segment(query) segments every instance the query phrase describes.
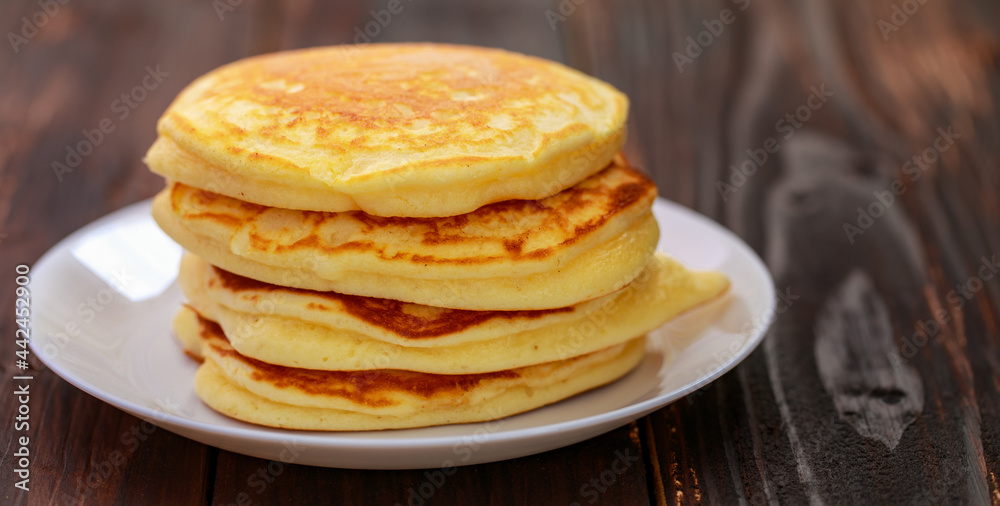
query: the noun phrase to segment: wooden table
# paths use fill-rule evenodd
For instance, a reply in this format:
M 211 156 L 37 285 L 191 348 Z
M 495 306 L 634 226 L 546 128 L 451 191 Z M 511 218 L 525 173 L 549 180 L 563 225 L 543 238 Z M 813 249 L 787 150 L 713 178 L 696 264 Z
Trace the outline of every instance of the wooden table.
M 743 237 L 767 262 L 778 286 L 781 310 L 763 345 L 744 363 L 701 392 L 620 429 L 571 447 L 505 462 L 461 468 L 425 498 L 415 496 L 431 471 L 358 471 L 275 464 L 205 446 L 148 425 L 76 389 L 33 361 L 31 491 L 15 489 L 13 414 L 4 423 L 0 503 L 55 504 L 553 504 L 735 503 L 743 504 L 1000 503 L 1000 282 L 995 274 L 1000 245 L 1000 79 L 1000 9 L 995 2 L 919 0 L 717 0 L 656 2 L 596 0 L 461 2 L 409 0 L 384 24 L 387 1 L 356 3 L 303 0 L 125 1 L 7 0 L 0 7 L 9 46 L 0 49 L 0 305 L 3 309 L 0 374 L 2 413 L 14 414 L 14 265 L 32 262 L 65 235 L 106 213 L 155 194 L 163 182 L 145 170 L 140 158 L 153 139 L 155 120 L 178 91 L 195 77 L 223 63 L 248 55 L 287 48 L 358 41 L 433 40 L 500 46 L 563 61 L 619 85 L 633 100 L 628 155 L 655 176 L 662 195 L 711 216 Z M 58 176 L 51 167 L 105 117 L 115 126 L 75 168 Z M 151 69 L 167 73 L 139 102 L 121 100 Z M 623 454 L 639 457 L 620 474 L 607 472 Z

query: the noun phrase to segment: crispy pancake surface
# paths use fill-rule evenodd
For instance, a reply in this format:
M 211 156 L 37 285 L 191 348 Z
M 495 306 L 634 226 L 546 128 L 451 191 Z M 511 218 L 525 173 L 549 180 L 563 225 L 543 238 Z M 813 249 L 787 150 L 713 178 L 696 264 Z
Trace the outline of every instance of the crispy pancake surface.
M 515 199 L 540 199 L 573 185 L 606 166 L 624 142 L 627 99 L 610 85 L 556 63 L 501 50 L 438 44 L 372 44 L 297 50 L 249 58 L 219 68 L 192 82 L 175 100 L 157 124 L 160 136 L 145 158 L 152 171 L 176 181 L 250 202 L 281 208 L 326 211 L 362 210 L 377 216 L 437 217 L 464 214 L 489 203 Z
M 472 311 L 437 308 L 388 300 L 286 288 L 255 281 L 216 268 L 194 255 L 184 256 L 179 281 L 192 309 L 221 325 L 234 348 L 246 356 L 279 365 L 324 370 L 398 369 L 440 374 L 464 374 L 490 372 L 561 360 L 619 344 L 651 331 L 682 312 L 720 296 L 728 287 L 728 280 L 718 272 L 691 272 L 674 260 L 658 253 L 630 286 L 613 294 L 574 306 L 550 310 L 528 311 Z
M 278 285 L 390 299 L 449 308 L 484 310 L 548 309 L 562 307 L 605 295 L 626 286 L 648 262 L 660 234 L 650 209 L 656 193 L 654 185 L 639 172 L 617 163 L 557 195 L 539 200 L 499 202 L 466 214 L 443 218 L 384 218 L 361 212 L 325 213 L 274 208 L 249 203 L 175 182 L 155 198 L 153 213 L 160 226 L 186 249 L 231 272 Z
M 626 343 L 561 361 L 491 373 L 464 375 L 439 375 L 385 369 L 355 372 L 310 370 L 271 365 L 242 355 L 230 345 L 221 327 L 184 306 L 174 319 L 175 332 L 188 351 L 204 360 L 195 378 L 196 393 L 212 408 L 233 418 L 268 426 L 313 430 L 375 430 L 491 420 L 537 408 L 615 380 L 634 368 L 642 358 L 646 338 L 637 338 Z

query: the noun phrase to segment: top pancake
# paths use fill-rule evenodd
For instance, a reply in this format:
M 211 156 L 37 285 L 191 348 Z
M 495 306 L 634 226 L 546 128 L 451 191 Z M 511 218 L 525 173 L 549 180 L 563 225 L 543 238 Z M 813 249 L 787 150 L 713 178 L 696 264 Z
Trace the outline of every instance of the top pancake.
M 466 213 L 489 203 L 514 199 L 541 199 L 571 186 L 606 166 L 623 143 L 628 99 L 610 85 L 556 63 L 500 50 L 436 44 L 374 44 L 359 46 L 338 46 L 277 53 L 242 60 L 212 71 L 190 84 L 166 111 L 157 126 L 160 136 L 145 158 L 152 170 L 172 180 L 253 203 L 282 208 L 338 212 L 358 209 L 377 216 L 440 217 Z

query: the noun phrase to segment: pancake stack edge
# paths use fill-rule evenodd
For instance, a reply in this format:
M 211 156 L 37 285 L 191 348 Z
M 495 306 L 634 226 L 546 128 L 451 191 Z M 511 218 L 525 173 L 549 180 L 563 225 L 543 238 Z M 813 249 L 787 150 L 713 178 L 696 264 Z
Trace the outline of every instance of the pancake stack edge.
M 552 62 L 497 50 L 433 44 L 375 44 L 294 51 L 247 59 L 219 68 L 190 84 L 164 114 L 145 162 L 168 182 L 153 204 L 154 219 L 186 252 L 178 279 L 187 300 L 172 325 L 185 351 L 203 362 L 194 380 L 197 395 L 213 409 L 242 421 L 277 427 L 314 430 L 378 430 L 492 420 L 537 408 L 617 380 L 642 361 L 645 335 L 676 315 L 725 293 L 729 281 L 719 272 L 691 272 L 673 259 L 654 252 L 660 232 L 651 211 L 656 187 L 617 153 L 623 143 L 627 100 L 609 85 Z

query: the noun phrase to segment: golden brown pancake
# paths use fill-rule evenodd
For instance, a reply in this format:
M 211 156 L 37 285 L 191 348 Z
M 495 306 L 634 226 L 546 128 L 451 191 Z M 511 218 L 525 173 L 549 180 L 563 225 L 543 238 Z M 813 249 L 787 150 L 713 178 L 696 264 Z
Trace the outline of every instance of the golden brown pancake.
M 472 375 L 439 375 L 392 370 L 378 370 L 355 372 L 317 371 L 276 366 L 243 356 L 231 347 L 220 327 L 185 307 L 174 320 L 175 331 L 190 353 L 205 359 L 195 378 L 196 392 L 209 406 L 226 415 L 249 422 L 277 427 L 312 430 L 374 430 L 484 421 L 512 415 L 558 401 L 617 379 L 636 366 L 643 356 L 644 338 L 567 360 L 505 371 Z
M 175 316 L 174 330 L 188 353 L 204 360 L 195 378 L 196 393 L 212 408 L 231 417 L 268 426 L 315 430 L 374 430 L 490 420 L 546 405 L 617 379 L 641 361 L 646 333 L 679 313 L 724 293 L 729 283 L 720 273 L 692 273 L 666 257 L 653 255 L 660 231 L 650 209 L 657 193 L 652 183 L 617 156 L 625 137 L 627 99 L 610 85 L 558 64 L 501 50 L 436 44 L 377 44 L 307 49 L 248 58 L 209 72 L 186 87 L 158 122 L 158 137 L 144 160 L 168 181 L 153 203 L 156 222 L 188 251 L 179 280 L 189 303 Z
M 287 288 L 254 281 L 219 269 L 190 254 L 183 259 L 179 282 L 191 308 L 222 326 L 233 347 L 246 356 L 273 364 L 323 370 L 361 370 L 390 368 L 439 374 L 483 373 L 566 359 L 619 344 L 651 331 L 682 312 L 718 297 L 728 287 L 728 280 L 718 272 L 691 272 L 674 260 L 658 254 L 630 286 L 613 294 L 564 309 L 530 311 L 473 311 L 436 308 L 388 300 Z
M 646 264 L 658 240 L 658 228 L 650 210 L 656 187 L 645 177 L 619 160 L 603 171 L 554 196 L 535 201 L 511 201 L 492 204 L 463 215 L 444 218 L 384 218 L 357 211 L 338 213 L 299 211 L 261 206 L 176 183 L 157 196 L 152 210 L 161 228 L 188 250 L 229 271 L 277 285 L 391 299 L 448 308 L 480 310 L 548 309 L 567 306 L 614 292 L 629 283 Z
M 488 203 L 517 199 L 540 199 L 561 191 L 602 169 L 623 145 L 628 99 L 610 85 L 554 62 L 494 49 L 437 44 L 372 44 L 360 46 L 337 46 L 284 52 L 248 58 L 216 69 L 191 83 L 173 102 L 158 123 L 159 137 L 145 158 L 152 171 L 176 181 L 246 201 L 281 208 L 337 212 L 359 209 L 378 216 L 440 217 L 468 213 Z

